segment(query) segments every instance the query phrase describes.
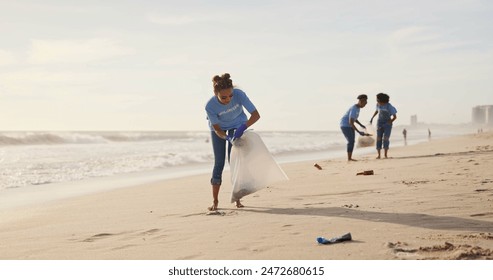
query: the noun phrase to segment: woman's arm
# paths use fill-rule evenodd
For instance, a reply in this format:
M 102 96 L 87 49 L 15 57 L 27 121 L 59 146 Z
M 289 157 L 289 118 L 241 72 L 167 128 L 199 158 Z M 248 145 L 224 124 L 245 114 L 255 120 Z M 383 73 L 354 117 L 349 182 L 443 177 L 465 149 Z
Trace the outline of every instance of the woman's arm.
M 355 125 L 355 122 L 362 126 L 359 122 L 358 120 L 354 120 L 353 118 L 350 118 L 350 124 L 355 131 L 359 134 L 363 136 L 368 136 L 370 135 L 366 133 L 357 129 Z
M 213 125 L 214 130 L 217 136 L 223 139 L 226 139 L 227 137 L 227 135 L 225 131 L 223 131 L 219 124 L 214 124 L 216 125 Z
M 397 115 L 395 114 L 393 115 L 392 116 L 392 117 L 390 121 L 390 125 L 391 124 L 397 119 Z
M 246 126 L 249 127 L 255 123 L 260 119 L 260 115 L 258 111 L 259 110 L 256 110 L 252 112 L 250 117 L 246 123 Z
M 354 122 L 361 126 L 362 128 L 366 129 L 366 126 L 365 126 L 359 122 L 360 121 L 356 119 Z
M 373 115 L 370 121 L 371 124 L 374 118 L 378 113 L 378 110 L 376 110 Z
M 357 122 L 357 120 L 352 119 L 354 118 L 350 118 L 349 121 L 350 124 L 353 129 L 354 130 L 358 133 L 360 134 L 360 131 L 356 128 L 355 124 L 355 120 Z

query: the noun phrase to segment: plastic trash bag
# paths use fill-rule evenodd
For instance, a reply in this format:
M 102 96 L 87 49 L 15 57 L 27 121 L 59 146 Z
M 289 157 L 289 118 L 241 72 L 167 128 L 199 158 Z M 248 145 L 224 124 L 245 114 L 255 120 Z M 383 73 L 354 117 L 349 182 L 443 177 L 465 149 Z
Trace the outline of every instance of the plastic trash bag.
M 358 148 L 363 147 L 370 147 L 374 145 L 375 145 L 375 141 L 376 133 L 374 128 L 372 124 L 368 123 L 366 126 L 365 132 L 371 135 L 372 136 L 359 136 L 358 139 L 357 146 Z
M 253 193 L 275 182 L 289 179 L 284 172 L 276 162 L 270 153 L 258 134 L 251 130 L 247 130 L 241 138 L 234 140 L 230 160 L 231 179 L 233 188 L 231 199 L 232 203 L 245 196 Z

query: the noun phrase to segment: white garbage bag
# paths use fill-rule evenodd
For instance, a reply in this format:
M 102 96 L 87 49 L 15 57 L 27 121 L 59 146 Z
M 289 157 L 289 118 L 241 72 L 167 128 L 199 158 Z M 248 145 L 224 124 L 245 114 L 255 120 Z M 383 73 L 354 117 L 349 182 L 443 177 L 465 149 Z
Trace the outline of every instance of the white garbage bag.
M 242 137 L 234 141 L 231 153 L 230 162 L 231 178 L 233 189 L 231 199 L 232 203 L 245 196 L 255 192 L 275 182 L 289 179 L 284 172 L 276 162 L 270 153 L 258 134 L 251 130 L 246 130 Z
M 365 132 L 371 135 L 372 136 L 359 136 L 358 138 L 357 147 L 370 147 L 374 145 L 375 145 L 375 139 L 376 135 L 375 130 L 372 124 L 368 123 L 366 126 Z

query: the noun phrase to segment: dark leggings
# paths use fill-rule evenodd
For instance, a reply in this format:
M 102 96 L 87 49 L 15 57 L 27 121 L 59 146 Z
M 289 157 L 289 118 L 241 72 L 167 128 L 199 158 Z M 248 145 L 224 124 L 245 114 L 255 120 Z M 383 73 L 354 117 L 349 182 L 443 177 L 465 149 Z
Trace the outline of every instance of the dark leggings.
M 347 151 L 348 153 L 352 153 L 354 148 L 355 140 L 355 130 L 351 127 L 341 127 L 341 131 L 342 131 L 347 141 Z
M 228 144 L 228 162 L 229 162 L 231 150 L 232 145 L 226 140 L 221 138 L 212 130 L 211 135 L 214 157 L 214 166 L 212 174 L 211 183 L 213 185 L 222 185 L 222 175 L 225 164 L 226 152 L 226 144 Z M 233 136 L 235 130 L 233 129 L 227 131 L 227 135 Z

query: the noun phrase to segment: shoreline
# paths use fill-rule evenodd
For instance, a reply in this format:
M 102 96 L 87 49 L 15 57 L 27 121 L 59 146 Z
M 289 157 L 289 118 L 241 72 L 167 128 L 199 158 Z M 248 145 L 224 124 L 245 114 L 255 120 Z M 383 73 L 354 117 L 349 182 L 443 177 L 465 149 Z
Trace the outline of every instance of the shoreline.
M 238 209 L 228 202 L 231 191 L 230 183 L 226 181 L 221 190 L 218 216 L 205 211 L 211 200 L 208 173 L 147 183 L 136 186 L 70 198 L 0 213 L 0 259 L 65 259 L 96 260 L 106 259 L 161 260 L 261 260 L 325 260 L 456 259 L 493 259 L 493 178 L 490 170 L 493 165 L 493 132 L 483 134 L 458 136 L 389 150 L 390 159 L 375 160 L 374 153 L 358 157 L 359 161 L 349 163 L 343 158 L 321 160 L 317 161 L 323 170 L 316 169 L 311 161 L 280 164 L 291 180 L 270 186 L 243 199 L 246 208 Z M 315 239 L 319 236 L 329 238 L 341 235 L 350 231 L 353 241 L 330 245 L 318 245 Z M 355 176 L 359 171 L 374 170 L 374 176 Z M 223 174 L 228 179 L 229 171 Z

